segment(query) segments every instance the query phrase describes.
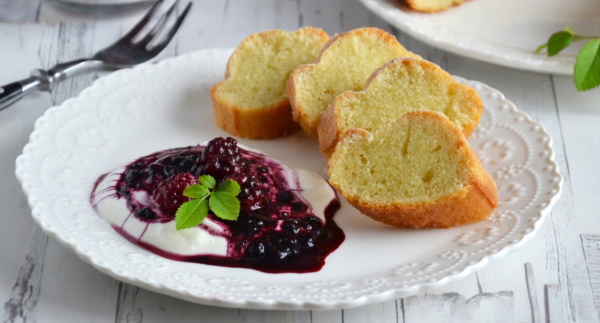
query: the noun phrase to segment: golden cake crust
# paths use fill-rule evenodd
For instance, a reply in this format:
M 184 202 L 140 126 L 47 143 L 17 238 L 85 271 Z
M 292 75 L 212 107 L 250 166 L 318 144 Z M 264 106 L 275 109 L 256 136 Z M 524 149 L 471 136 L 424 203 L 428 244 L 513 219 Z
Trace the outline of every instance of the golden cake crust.
M 213 86 L 210 93 L 213 103 L 214 116 L 216 125 L 226 131 L 234 135 L 251 139 L 272 139 L 289 135 L 301 129 L 298 123 L 294 121 L 291 115 L 289 101 L 278 102 L 277 104 L 259 109 L 239 109 L 238 107 L 220 99 Z
M 336 150 L 328 161 L 328 170 L 330 177 L 330 184 L 347 199 L 349 203 L 355 207 L 362 213 L 378 221 L 401 228 L 447 228 L 476 222 L 487 218 L 498 204 L 498 195 L 496 185 L 490 176 L 483 168 L 477 156 L 469 146 L 464 135 L 457 126 L 442 114 L 437 112 L 424 110 L 409 112 L 400 118 L 412 118 L 425 115 L 429 118 L 438 119 L 442 125 L 449 128 L 452 135 L 458 138 L 458 144 L 455 148 L 465 154 L 470 163 L 469 176 L 463 189 L 457 190 L 436 199 L 428 200 L 417 203 L 405 203 L 390 201 L 385 203 L 375 202 L 363 196 L 353 195 L 333 179 L 334 172 L 341 172 L 336 167 L 347 151 L 352 146 L 344 146 Z M 352 129 L 343 134 L 342 141 L 368 140 L 374 135 L 362 129 Z
M 498 197 L 494 182 L 486 172 L 478 172 L 473 178 L 467 190 L 460 191 L 453 195 L 437 200 L 426 203 L 410 205 L 393 204 L 385 205 L 377 205 L 361 201 L 348 199 L 348 202 L 364 214 L 378 221 L 401 228 L 423 229 L 428 228 L 448 228 L 476 222 L 486 219 L 497 206 Z
M 246 55 L 245 50 L 250 44 L 261 42 L 268 45 L 270 39 L 277 36 L 282 37 L 289 37 L 295 33 L 309 34 L 315 39 L 318 46 L 317 53 L 329 39 L 328 34 L 319 28 L 306 27 L 293 32 L 289 32 L 281 30 L 274 30 L 253 34 L 243 40 L 233 53 L 228 62 L 225 74 L 225 80 L 211 87 L 210 95 L 212 100 L 216 125 L 230 133 L 241 137 L 253 139 L 272 139 L 288 135 L 301 129 L 299 125 L 293 120 L 290 103 L 287 97 L 263 106 L 250 108 L 244 107 L 242 103 L 226 99 L 220 92 L 222 85 L 230 79 L 233 65 L 239 55 Z M 286 78 L 280 86 L 285 93 Z

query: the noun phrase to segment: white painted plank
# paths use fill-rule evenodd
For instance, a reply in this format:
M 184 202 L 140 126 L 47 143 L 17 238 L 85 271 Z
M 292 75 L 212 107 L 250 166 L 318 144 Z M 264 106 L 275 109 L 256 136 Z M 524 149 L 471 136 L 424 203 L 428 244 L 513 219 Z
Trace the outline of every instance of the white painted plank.
M 585 253 L 586 263 L 592 288 L 594 299 L 595 307 L 600 319 L 600 235 L 582 235 L 581 237 L 583 246 Z
M 55 240 L 50 238 L 47 245 L 43 276 L 41 282 L 40 300 L 36 310 L 36 314 L 39 322 L 86 322 L 103 321 L 108 317 L 113 318 L 117 301 L 118 282 L 108 276 L 104 275 L 88 264 L 79 259 L 77 255 L 70 250 L 66 249 Z
M 29 245 L 29 250 L 19 270 L 18 275 L 10 292 L 9 296 L 4 303 L 2 319 L 4 322 L 35 321 L 37 316 L 37 304 L 40 298 L 41 283 L 44 270 L 44 263 L 48 238 L 39 228 L 35 228 L 33 234 L 25 237 L 30 238 Z
M 45 23 L 76 22 L 84 23 L 101 22 L 109 22 L 119 24 L 133 18 L 140 17 L 149 7 L 145 7 L 143 6 L 132 9 L 119 11 L 117 10 L 112 10 L 88 11 L 56 4 L 46 0 L 41 0 L 41 3 L 37 9 L 37 21 Z M 35 1 L 40 2 L 40 0 L 26 0 L 29 1 Z M 99 2 L 105 2 L 107 1 L 100 0 Z M 168 3 L 170 0 L 163 1 Z
M 402 322 L 410 323 L 415 322 L 442 322 L 453 323 L 468 322 L 469 313 L 467 307 L 466 298 L 458 293 L 445 293 L 441 295 L 427 294 L 404 298 L 401 302 L 401 307 L 403 315 Z
M 192 322 L 241 322 L 239 310 L 200 305 L 191 303 L 164 295 L 144 290 L 137 287 L 123 283 L 119 283 L 119 301 L 115 316 L 115 323 L 136 322 L 179 322 L 183 323 Z
M 223 19 L 230 1 L 195 0 L 192 9 L 189 13 L 189 16 L 176 37 L 185 41 L 179 42 L 178 52 L 183 53 L 209 48 L 234 48 L 247 34 L 240 32 L 232 34 L 224 30 L 225 26 L 231 22 L 224 23 Z M 238 17 L 239 20 L 246 20 L 242 17 Z
M 567 157 L 575 204 L 572 213 L 577 214 L 574 218 L 577 224 L 577 229 L 580 234 L 598 234 L 600 229 L 600 213 L 597 206 L 598 193 L 596 188 L 600 186 L 600 172 L 591 170 L 597 169 L 600 158 L 600 135 L 598 135 L 598 126 L 600 122 L 600 88 L 584 92 L 577 92 L 575 88 L 571 77 L 555 76 L 553 80 L 555 85 L 560 119 Z
M 385 302 L 343 310 L 343 323 L 350 323 L 377 322 L 384 323 L 392 323 L 398 322 L 399 316 L 399 301 L 392 300 Z
M 561 291 L 560 285 L 556 284 L 549 284 L 545 286 L 545 301 L 546 317 L 548 322 L 568 322 L 573 320 L 569 317 L 567 311 L 563 310 L 562 306 L 566 302 L 560 298 L 566 296 Z
M 319 1 L 297 0 L 300 12 L 299 21 L 301 26 L 315 26 L 321 28 L 331 35 L 345 31 L 342 27 L 341 22 L 341 18 L 343 14 L 339 9 L 341 1 L 340 0 L 332 1 Z
M 271 322 L 294 323 L 311 323 L 311 311 L 275 311 L 253 310 L 240 310 L 237 320 L 239 322 L 257 323 L 264 322 Z
M 485 293 L 476 295 L 467 301 L 467 307 L 469 311 L 469 322 L 515 322 L 516 317 L 513 294 L 512 292 L 500 292 L 498 293 Z
M 520 322 L 543 322 L 543 282 L 539 281 L 544 277 L 546 272 L 544 268 L 546 264 L 545 260 L 537 260 L 546 256 L 539 250 L 543 250 L 545 241 L 540 233 L 520 249 L 498 260 L 493 262 L 483 269 L 477 272 L 479 291 L 475 294 L 486 293 L 512 293 L 514 300 L 514 311 L 516 316 L 516 320 Z M 452 287 L 453 284 L 443 290 L 453 289 L 457 291 L 466 290 L 456 287 Z M 469 290 L 461 293 L 468 297 L 475 296 Z M 466 279 L 456 284 L 467 283 Z M 535 260 L 535 264 L 530 262 Z
M 531 322 L 541 322 L 540 308 L 538 301 L 538 295 L 536 290 L 536 286 L 537 286 L 535 282 L 534 275 L 531 263 L 525 263 L 525 278 L 526 282 L 530 308 L 531 316 Z
M 390 31 L 389 25 L 369 12 L 357 1 L 340 0 L 334 1 L 318 1 L 298 0 L 301 16 L 301 24 L 304 26 L 316 26 L 322 28 L 332 36 L 352 29 L 364 27 L 376 27 Z
M 0 317 L 5 322 L 35 320 L 35 308 L 39 299 L 40 283 L 43 273 L 44 259 L 47 237 L 34 222 L 24 194 L 15 176 L 15 160 L 27 142 L 35 120 L 44 112 L 49 100 L 49 95 L 37 93 L 23 99 L 0 112 L 0 177 L 2 184 L 0 188 L 0 204 L 2 208 L 0 219 L 2 226 L 0 237 L 0 253 L 2 257 L 0 264 Z M 42 34 L 40 26 L 0 23 L 0 37 L 3 41 L 3 48 L 0 52 L 0 61 L 12 63 L 3 65 L 0 75 L 0 84 L 8 83 L 28 76 L 31 66 L 39 64 L 37 56 L 37 47 Z
M 391 32 L 391 26 L 367 10 L 365 8 L 359 1 L 339 1 L 340 19 L 340 23 L 341 31 L 346 31 L 357 28 L 368 27 L 375 27 Z
M 457 293 L 446 293 L 439 295 L 429 294 L 405 298 L 401 303 L 401 307 L 403 316 L 402 321 L 407 323 L 420 322 L 516 322 L 513 295 L 509 292 L 502 292 L 498 293 L 484 293 L 478 294 L 469 299 Z
M 312 311 L 311 313 L 312 323 L 342 323 L 343 321 L 343 312 L 340 310 L 331 310 L 327 311 Z
M 273 24 L 265 27 L 268 29 L 271 28 L 289 30 L 294 30 L 301 27 L 300 23 L 299 14 L 299 7 L 297 1 L 287 0 L 289 1 L 273 1 L 274 11 Z

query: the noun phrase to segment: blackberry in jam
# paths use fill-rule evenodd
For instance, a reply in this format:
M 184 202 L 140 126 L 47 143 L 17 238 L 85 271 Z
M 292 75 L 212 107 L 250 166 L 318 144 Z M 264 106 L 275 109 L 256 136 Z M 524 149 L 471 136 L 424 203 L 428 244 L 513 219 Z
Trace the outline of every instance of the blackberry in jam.
M 235 139 L 228 137 L 230 138 L 217 138 L 210 141 L 202 152 L 200 162 L 205 168 L 207 173 L 217 178 L 222 178 L 229 175 L 239 174 L 246 170 L 243 166 L 247 166 L 241 155 Z
M 152 192 L 152 196 L 159 209 L 171 216 L 175 216 L 176 210 L 184 203 L 190 200 L 190 198 L 183 195 L 183 192 L 186 187 L 197 184 L 199 182 L 197 177 L 190 173 L 176 173 L 159 183 Z

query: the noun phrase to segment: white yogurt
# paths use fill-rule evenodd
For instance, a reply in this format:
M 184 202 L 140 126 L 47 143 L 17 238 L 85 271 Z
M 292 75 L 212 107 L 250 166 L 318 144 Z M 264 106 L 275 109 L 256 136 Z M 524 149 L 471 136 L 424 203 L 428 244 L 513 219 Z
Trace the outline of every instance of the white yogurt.
M 229 232 L 225 232 L 222 226 L 206 218 L 200 226 L 182 230 L 176 230 L 175 220 L 164 223 L 143 221 L 134 216 L 127 206 L 125 198 L 117 198 L 115 185 L 126 167 L 122 167 L 108 174 L 98 183 L 91 200 L 92 204 L 96 209 L 98 214 L 111 225 L 121 229 L 136 240 L 152 246 L 166 252 L 184 256 L 205 255 L 227 256 Z M 307 204 L 311 206 L 314 215 L 325 221 L 325 209 L 336 196 L 334 191 L 324 179 L 316 173 L 299 168 L 283 165 L 284 171 L 289 187 L 298 191 Z M 142 191 L 134 197 L 139 201 L 148 198 L 147 194 Z M 217 236 L 212 234 L 202 226 L 208 227 L 224 236 Z

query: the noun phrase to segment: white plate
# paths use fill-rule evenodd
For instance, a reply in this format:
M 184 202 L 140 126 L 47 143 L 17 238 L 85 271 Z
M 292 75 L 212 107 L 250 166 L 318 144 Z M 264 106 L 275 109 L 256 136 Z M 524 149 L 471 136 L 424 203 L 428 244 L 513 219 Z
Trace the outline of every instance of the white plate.
M 119 71 L 100 79 L 77 97 L 49 110 L 37 121 L 29 142 L 17 162 L 17 175 L 27 196 L 34 218 L 44 230 L 102 272 L 123 281 L 151 290 L 194 302 L 219 306 L 270 309 L 330 309 L 357 306 L 420 293 L 460 279 L 520 246 L 534 235 L 560 194 L 562 179 L 553 160 L 551 139 L 542 126 L 520 112 L 496 90 L 477 82 L 461 80 L 474 87 L 481 94 L 486 106 L 481 122 L 470 141 L 498 185 L 501 205 L 488 220 L 472 225 L 442 230 L 400 230 L 375 222 L 360 214 L 345 201 L 335 219 L 346 233 L 346 241 L 326 259 L 326 264 L 320 272 L 303 274 L 268 274 L 249 269 L 229 268 L 173 261 L 159 257 L 127 242 L 94 212 L 89 202 L 90 192 L 98 176 L 139 157 L 166 148 L 192 145 L 227 134 L 214 126 L 209 91 L 211 86 L 222 79 L 230 50 L 206 50 L 166 60 L 156 65 L 147 65 Z M 295 163 L 324 175 L 326 160 L 319 152 L 315 139 L 299 133 L 279 140 L 238 140 L 243 144 L 263 151 L 275 157 Z
M 545 43 L 551 34 L 562 29 L 567 25 L 573 27 L 579 35 L 600 36 L 600 0 L 471 0 L 445 11 L 432 14 L 416 12 L 403 5 L 400 0 L 360 0 L 367 8 L 394 26 L 414 37 L 429 44 L 467 57 L 514 68 L 545 73 L 572 75 L 576 55 L 583 43 L 574 44 L 557 56 L 549 57 L 545 54 L 535 54 L 534 50 L 541 44 Z

